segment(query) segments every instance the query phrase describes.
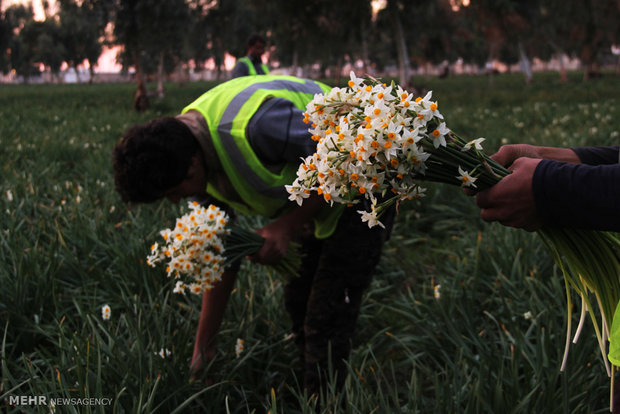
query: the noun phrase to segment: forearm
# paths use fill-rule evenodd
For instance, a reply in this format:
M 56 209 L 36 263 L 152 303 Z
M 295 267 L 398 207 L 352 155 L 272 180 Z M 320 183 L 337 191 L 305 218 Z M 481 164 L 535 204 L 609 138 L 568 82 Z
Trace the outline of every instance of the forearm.
M 536 168 L 532 182 L 532 189 L 538 212 L 544 223 L 552 226 L 612 231 L 620 231 L 620 175 L 620 164 L 595 166 L 585 165 L 573 165 L 544 160 Z
M 506 167 L 511 166 L 516 160 L 520 158 L 547 159 L 575 164 L 582 163 L 576 152 L 572 149 L 568 148 L 537 146 L 525 144 L 514 144 L 512 145 L 503 145 L 496 153 L 491 156 L 496 162 Z
M 213 344 L 213 339 L 220 327 L 222 322 L 225 309 L 230 295 L 233 289 L 236 278 L 236 272 L 227 272 L 223 272 L 222 279 L 212 289 L 203 293 L 199 322 L 195 340 L 194 355 L 196 357 L 206 350 L 205 349 Z
M 539 158 L 569 163 L 574 164 L 578 164 L 582 162 L 576 152 L 572 149 L 568 148 L 548 147 L 537 147 Z
M 277 219 L 268 224 L 257 231 L 258 234 L 265 238 L 265 242 L 261 248 L 257 253 L 250 257 L 250 259 L 262 264 L 274 264 L 286 256 L 288 248 L 290 242 L 306 223 L 309 223 L 312 219 L 325 204 L 325 202 L 321 196 L 313 194 L 303 202 L 300 206 L 296 205 Z

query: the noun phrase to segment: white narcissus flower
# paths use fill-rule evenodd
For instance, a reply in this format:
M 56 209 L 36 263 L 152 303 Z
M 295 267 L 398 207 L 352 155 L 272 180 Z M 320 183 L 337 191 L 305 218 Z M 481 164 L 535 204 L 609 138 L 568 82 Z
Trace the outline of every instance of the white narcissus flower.
M 459 176 L 456 176 L 457 179 L 462 182 L 461 186 L 464 187 L 472 187 L 476 188 L 476 186 L 474 183 L 477 179 L 476 177 L 472 177 L 469 172 L 464 170 L 459 166 L 458 168 Z
M 415 186 L 411 191 L 408 196 L 409 199 L 418 199 L 424 197 L 425 197 L 426 188 L 421 187 L 419 186 Z
M 351 88 L 355 88 L 355 87 L 359 88 L 360 86 L 364 81 L 364 80 L 365 79 L 356 77 L 354 71 L 351 71 L 350 74 L 350 79 L 348 83 L 348 86 Z
M 180 294 L 185 294 L 185 291 L 187 287 L 182 281 L 177 281 L 173 290 L 173 293 Z
M 238 338 L 236 342 L 235 349 L 236 358 L 237 357 L 239 357 L 243 351 L 244 349 L 244 342 L 246 342 L 242 339 Z
M 445 147 L 446 145 L 445 135 L 449 133 L 450 131 L 446 126 L 445 122 L 441 122 L 436 129 L 432 131 L 431 135 L 432 135 L 433 144 L 435 148 L 438 148 L 440 145 Z
M 370 229 L 371 228 L 377 225 L 381 226 L 382 228 L 386 227 L 378 220 L 377 215 L 376 204 L 377 200 L 371 194 L 372 200 L 372 204 L 370 212 L 363 210 L 356 211 L 361 214 L 362 222 L 367 222 Z
M 438 284 L 434 286 L 434 295 L 435 299 L 440 299 L 441 293 L 440 295 L 441 284 Z
M 465 144 L 461 150 L 462 151 L 464 152 L 469 150 L 473 147 L 477 150 L 482 150 L 483 148 L 481 144 L 486 139 L 481 137 L 470 141 L 466 144 Z
M 155 353 L 157 355 L 158 355 L 163 359 L 165 359 L 167 357 L 171 356 L 172 352 L 166 348 L 161 348 L 160 351 Z
M 300 206 L 301 206 L 304 199 L 309 197 L 310 195 L 311 194 L 305 192 L 299 185 L 285 185 L 286 190 L 290 194 L 288 199 L 291 201 L 295 201 Z
M 365 108 L 364 114 L 369 117 L 373 120 L 378 118 L 382 120 L 386 118 L 390 112 L 390 110 L 383 100 L 378 100 L 374 105 L 370 105 Z
M 101 309 L 102 315 L 103 320 L 109 320 L 111 316 L 111 308 L 108 304 L 104 304 Z

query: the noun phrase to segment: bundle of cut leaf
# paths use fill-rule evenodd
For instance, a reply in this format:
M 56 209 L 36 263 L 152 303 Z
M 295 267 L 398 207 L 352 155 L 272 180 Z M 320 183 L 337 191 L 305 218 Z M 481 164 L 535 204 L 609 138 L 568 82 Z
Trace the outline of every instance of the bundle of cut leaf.
M 254 255 L 260 250 L 266 240 L 263 237 L 256 233 L 240 226 L 230 226 L 230 232 L 225 239 L 225 254 L 227 263 L 232 263 L 245 257 Z M 279 261 L 268 266 L 281 276 L 286 277 L 294 276 L 298 275 L 298 270 L 301 264 L 300 245 L 292 241 L 288 247 L 286 256 Z

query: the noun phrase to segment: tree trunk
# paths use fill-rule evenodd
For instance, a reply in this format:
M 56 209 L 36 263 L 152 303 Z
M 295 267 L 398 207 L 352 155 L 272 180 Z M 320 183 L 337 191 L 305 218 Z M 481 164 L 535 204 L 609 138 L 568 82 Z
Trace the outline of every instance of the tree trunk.
M 342 75 L 343 59 L 342 55 L 340 55 L 337 60 L 335 71 L 336 71 L 335 81 L 335 85 L 339 85 Z
M 566 67 L 564 61 L 564 53 L 559 53 L 557 54 L 559 62 L 559 66 L 560 78 L 561 82 L 564 83 L 568 82 L 568 77 Z
M 390 3 L 392 16 L 394 23 L 395 36 L 398 56 L 400 85 L 404 88 L 409 88 L 409 62 L 404 32 L 400 18 L 397 2 L 393 0 Z
M 137 89 L 134 96 L 134 109 L 138 112 L 142 112 L 146 110 L 149 106 L 149 101 L 144 79 L 143 73 L 141 67 L 140 62 L 136 53 L 134 51 L 133 58 L 136 71 L 136 75 Z
M 581 55 L 582 63 L 584 66 L 584 78 L 583 76 L 584 81 L 590 80 L 591 76 L 592 69 L 593 55 L 590 45 L 585 45 L 582 49 Z
M 78 69 L 78 65 L 73 64 L 75 65 L 73 66 L 76 74 L 76 80 L 78 84 L 82 83 Z
M 361 21 L 361 37 L 362 43 L 361 47 L 362 53 L 362 69 L 365 74 L 368 74 L 369 66 L 370 62 L 369 58 L 368 45 L 367 37 L 366 35 L 367 31 L 365 23 L 363 19 Z
M 520 64 L 521 68 L 525 75 L 526 84 L 527 84 L 531 83 L 532 79 L 532 74 L 530 62 L 528 57 L 521 42 L 518 43 L 518 44 L 520 60 Z
M 214 61 L 216 70 L 216 80 L 219 81 L 221 80 L 222 72 L 223 59 L 216 53 L 214 57 Z
M 559 62 L 559 67 L 560 79 L 562 83 L 566 83 L 568 80 L 567 72 L 564 60 L 565 53 L 554 41 L 548 38 L 547 41 L 555 51 L 555 55 L 556 55 Z
M 95 72 L 93 62 L 89 59 L 88 58 L 89 68 L 89 72 L 90 76 L 89 80 L 89 84 L 93 84 L 94 82 L 95 76 Z
M 298 51 L 296 47 L 293 51 L 292 60 L 291 65 L 292 71 L 291 75 L 301 77 L 301 76 L 298 70 Z
M 157 68 L 157 84 L 156 95 L 159 99 L 164 97 L 164 84 L 163 80 L 164 76 L 164 56 L 163 52 L 161 52 L 159 58 Z

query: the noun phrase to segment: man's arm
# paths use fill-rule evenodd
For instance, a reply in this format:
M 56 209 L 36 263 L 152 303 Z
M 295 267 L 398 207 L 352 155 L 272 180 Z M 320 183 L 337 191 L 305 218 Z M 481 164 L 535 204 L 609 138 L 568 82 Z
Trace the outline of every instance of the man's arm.
M 305 224 L 309 222 L 325 204 L 323 197 L 313 193 L 309 198 L 305 199 L 302 205 L 293 207 L 292 209 L 264 227 L 255 231 L 260 235 L 265 238 L 265 243 L 258 253 L 250 257 L 250 259 L 262 264 L 271 264 L 276 262 L 286 256 L 288 246 L 291 240 Z
M 619 212 L 620 200 L 620 163 L 596 166 L 580 164 L 582 151 L 563 148 L 537 147 L 526 145 L 503 146 L 492 158 L 510 168 L 511 174 L 489 189 L 479 193 L 476 198 L 476 203 L 481 209 L 481 217 L 487 221 L 498 221 L 505 225 L 534 231 L 546 224 L 561 227 L 616 231 L 620 230 L 620 216 Z
M 564 162 L 577 164 L 581 161 L 575 151 L 568 148 L 545 147 L 522 144 L 502 146 L 497 153 L 491 156 L 496 162 L 507 167 L 512 173 L 490 189 L 480 192 L 476 197 L 476 203 L 481 209 L 481 218 L 486 221 L 498 221 L 504 225 L 532 231 L 536 230 L 544 224 L 537 207 L 533 190 L 533 184 L 534 172 L 542 159 L 551 159 Z
M 210 290 L 203 293 L 199 322 L 195 340 L 194 349 L 191 365 L 192 377 L 199 377 L 202 371 L 206 366 L 215 356 L 215 349 L 214 338 L 221 325 L 225 309 L 230 295 L 233 289 L 237 273 L 229 271 L 225 271 L 222 276 L 222 279 Z

